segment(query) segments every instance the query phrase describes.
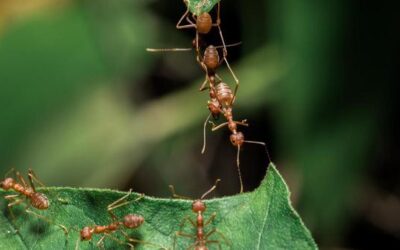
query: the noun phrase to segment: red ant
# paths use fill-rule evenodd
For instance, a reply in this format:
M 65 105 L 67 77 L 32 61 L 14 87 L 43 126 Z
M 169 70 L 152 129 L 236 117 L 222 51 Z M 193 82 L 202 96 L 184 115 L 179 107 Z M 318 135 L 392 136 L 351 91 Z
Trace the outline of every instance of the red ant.
M 209 240 L 210 236 L 216 233 L 220 235 L 224 242 L 228 245 L 230 244 L 223 234 L 215 229 L 216 228 L 206 233 L 203 228 L 207 226 L 217 217 L 215 211 L 208 220 L 204 222 L 204 213 L 206 210 L 206 206 L 203 199 L 213 191 L 215 190 L 220 179 L 217 179 L 213 187 L 212 187 L 202 195 L 200 199 L 194 200 L 192 204 L 192 211 L 197 214 L 197 218 L 195 222 L 190 217 L 186 217 L 181 223 L 180 228 L 182 228 L 188 220 L 196 230 L 196 234 L 194 235 L 185 233 L 180 231 L 176 232 L 176 237 L 177 236 L 196 239 L 194 243 L 187 248 L 188 249 L 192 248 L 196 250 L 208 250 L 207 244 L 218 244 L 220 249 L 221 249 L 220 241 L 216 240 Z M 178 198 L 189 199 L 189 198 L 183 196 L 177 195 L 175 191 L 174 186 L 170 185 L 169 187 L 171 191 L 174 198 Z M 176 238 L 175 236 L 174 243 L 174 250 L 176 243 Z
M 220 13 L 221 5 L 218 1 L 217 14 L 217 18 L 216 23 L 213 23 L 212 16 L 207 12 L 202 12 L 201 14 L 199 10 L 197 14 L 192 14 L 192 21 L 189 15 L 190 11 L 189 6 L 189 0 L 183 0 L 187 7 L 186 11 L 179 20 L 175 27 L 178 29 L 196 29 L 196 37 L 193 43 L 196 49 L 197 56 L 199 56 L 200 52 L 199 39 L 199 35 L 203 35 L 207 34 L 211 31 L 212 27 L 217 27 L 220 35 L 224 50 L 224 57 L 228 56 L 227 55 L 227 51 L 223 35 L 220 26 L 221 22 Z M 185 18 L 189 24 L 183 25 L 181 24 Z M 196 7 L 200 10 L 200 5 Z
M 130 191 L 125 195 L 107 206 L 107 210 L 112 220 L 110 224 L 106 225 L 102 225 L 88 226 L 84 227 L 80 232 L 80 238 L 77 243 L 75 249 L 78 249 L 79 240 L 82 241 L 90 241 L 95 234 L 101 234 L 103 235 L 97 243 L 96 245 L 99 247 L 103 244 L 106 237 L 108 237 L 118 243 L 127 245 L 134 249 L 134 245 L 130 243 L 154 244 L 148 242 L 131 238 L 122 228 L 130 229 L 134 229 L 140 227 L 144 223 L 144 219 L 142 216 L 134 214 L 129 214 L 125 215 L 122 221 L 114 214 L 113 210 L 144 198 L 143 194 L 135 200 L 131 201 L 125 201 L 131 194 L 132 190 L 128 190 Z M 126 238 L 129 242 L 124 242 L 111 235 L 117 231 L 120 231 Z
M 211 131 L 215 131 L 227 125 L 231 132 L 230 139 L 232 145 L 237 147 L 237 166 L 240 184 L 240 193 L 244 192 L 243 191 L 243 183 L 240 168 L 240 149 L 244 143 L 255 144 L 261 145 L 265 147 L 267 156 L 269 161 L 271 161 L 265 142 L 245 140 L 244 134 L 237 130 L 237 125 L 248 126 L 247 120 L 238 121 L 234 121 L 233 116 L 233 104 L 235 100 L 235 95 L 227 84 L 221 81 L 212 91 L 216 93 L 216 97 L 220 106 L 217 106 L 212 103 L 214 109 L 219 112 L 223 114 L 227 121 L 217 126 L 213 124 L 214 126 Z
M 235 74 L 231 68 L 229 63 L 227 59 L 227 47 L 230 47 L 230 45 L 226 45 L 220 26 L 221 21 L 220 14 L 221 4 L 222 3 L 218 2 L 217 7 L 217 20 L 214 24 L 211 15 L 207 12 L 203 12 L 197 11 L 197 13 L 192 15 L 192 21 L 189 15 L 190 11 L 189 4 L 189 0 L 183 0 L 187 7 L 186 11 L 179 20 L 175 27 L 178 29 L 192 29 L 192 28 L 196 30 L 196 36 L 192 43 L 192 44 L 196 51 L 196 59 L 199 64 L 203 66 L 203 60 L 200 54 L 200 39 L 199 34 L 203 35 L 208 34 L 213 27 L 217 27 L 221 38 L 223 51 L 223 56 L 220 62 L 219 57 L 218 52 L 216 52 L 218 57 L 217 61 L 219 66 L 224 60 L 231 73 L 237 85 L 239 85 L 239 81 Z M 155 52 L 178 51 L 185 51 L 192 50 L 189 48 L 183 48 L 161 49 L 157 49 L 147 48 L 146 50 L 150 52 Z M 182 25 L 184 19 L 190 24 Z M 201 7 L 201 2 L 197 7 L 198 11 Z M 205 53 L 205 57 L 207 57 L 206 52 Z
M 4 191 L 13 190 L 19 194 L 7 195 L 4 198 L 12 202 L 8 204 L 9 211 L 13 218 L 14 216 L 11 207 L 18 205 L 26 201 L 20 197 L 24 196 L 26 200 L 30 200 L 25 209 L 26 212 L 44 220 L 51 224 L 51 221 L 45 217 L 30 210 L 29 209 L 29 205 L 39 210 L 46 210 L 49 208 L 50 204 L 48 197 L 44 194 L 36 191 L 34 181 L 43 187 L 45 186 L 36 176 L 32 169 L 28 169 L 28 177 L 30 185 L 28 185 L 23 177 L 19 172 L 12 168 L 6 175 L 7 176 L 10 172 L 14 172 L 16 179 L 10 177 L 6 177 L 3 181 L 0 182 L 0 186 Z M 65 234 L 68 234 L 68 231 L 66 227 L 62 225 L 57 225 L 62 228 Z

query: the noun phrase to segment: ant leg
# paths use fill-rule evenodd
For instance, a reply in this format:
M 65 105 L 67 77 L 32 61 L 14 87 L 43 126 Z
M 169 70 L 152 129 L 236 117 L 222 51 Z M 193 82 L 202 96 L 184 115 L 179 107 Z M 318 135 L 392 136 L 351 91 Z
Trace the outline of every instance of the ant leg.
M 50 224 L 54 224 L 61 228 L 64 232 L 65 235 L 67 236 L 69 233 L 68 229 L 66 228 L 67 227 L 61 224 L 57 224 L 52 221 L 46 217 L 42 215 L 36 213 L 27 208 L 25 209 L 26 213 L 33 215 L 38 218 L 42 219 L 43 220 Z
M 206 145 L 206 129 L 208 122 L 211 117 L 212 113 L 210 113 L 207 117 L 204 123 L 203 128 L 203 146 L 201 152 L 203 154 L 205 153 Z
M 272 162 L 271 159 L 267 146 L 265 142 L 255 141 L 250 141 L 246 140 L 243 142 L 251 144 L 256 144 L 264 146 L 269 162 Z
M 209 87 L 205 86 L 207 85 L 208 81 L 207 75 L 205 79 L 205 80 L 202 84 L 199 90 L 199 91 L 203 91 Z
M 17 205 L 23 202 L 23 200 L 21 199 L 15 199 L 21 195 L 19 194 L 15 194 L 17 195 L 6 195 L 4 198 L 7 200 L 12 201 L 12 203 L 9 203 L 7 206 L 9 212 L 11 216 L 14 223 L 15 224 L 16 217 L 15 217 L 14 213 L 11 208 L 12 206 Z
M 169 185 L 169 188 L 172 194 L 173 199 L 174 198 L 183 199 L 188 199 L 190 200 L 191 198 L 185 196 L 177 195 L 175 191 L 175 189 L 173 185 Z
M 21 204 L 21 203 L 25 201 L 22 199 L 16 199 L 13 197 L 7 197 L 7 196 L 5 198 L 14 201 L 10 203 L 7 205 L 10 209 L 12 206 L 13 206 Z
M 240 125 L 248 127 L 250 125 L 248 124 L 246 119 L 243 120 L 239 122 L 240 121 L 235 121 L 235 123 Z
M 204 224 L 204 226 L 206 226 L 212 222 L 212 220 L 213 222 L 216 216 L 216 212 L 214 212 L 210 217 Z
M 28 186 L 22 175 L 17 171 L 16 170 L 15 174 L 25 188 L 28 188 Z
M 107 235 L 103 235 L 100 239 L 96 244 L 96 245 L 99 249 L 101 244 L 102 248 L 103 250 L 104 248 L 104 240 L 106 236 Z
M 6 173 L 4 176 L 6 179 L 12 172 L 15 177 L 16 175 L 16 171 L 14 167 L 13 167 L 7 172 Z
M 208 241 L 207 239 L 206 243 L 210 243 L 210 244 L 214 243 L 218 245 L 218 249 L 221 250 L 222 248 L 222 247 L 219 241 L 215 240 L 210 240 Z
M 217 126 L 216 127 L 214 123 L 214 128 L 213 126 L 212 131 L 215 131 L 223 127 L 228 125 L 228 122 L 225 122 L 221 124 Z
M 215 186 L 213 186 L 201 196 L 201 200 L 205 198 L 206 196 L 212 192 L 217 188 L 217 184 L 221 181 L 221 179 L 217 179 L 214 185 Z
M 237 167 L 239 179 L 240 185 L 240 193 L 243 193 L 243 184 L 241 172 L 240 167 L 240 147 L 238 144 L 237 151 Z
M 35 182 L 41 186 L 41 187 L 45 187 L 45 185 L 38 179 L 36 175 L 30 167 L 28 171 L 28 176 L 29 182 L 33 190 L 36 192 L 36 191 L 34 183 Z
M 110 234 L 106 233 L 103 237 L 108 237 L 112 240 L 113 240 L 118 243 L 122 245 L 126 244 L 127 245 L 131 248 L 129 249 L 134 249 L 134 245 L 130 244 L 131 243 L 124 242 Z
M 196 25 L 192 24 L 182 25 L 181 24 L 183 21 L 188 15 L 190 10 L 189 9 L 188 7 L 186 11 L 179 20 L 177 24 L 176 23 L 176 28 L 179 29 L 195 28 L 196 28 Z
M 132 191 L 132 189 L 130 189 L 128 193 L 122 197 L 112 203 L 107 206 L 107 210 L 112 218 L 114 220 L 118 219 L 112 211 L 113 210 L 115 209 L 140 200 L 144 198 L 144 194 L 141 194 L 137 199 L 130 201 L 126 201 L 127 197 L 128 198 Z
M 133 243 L 137 243 L 150 245 L 154 246 L 159 247 L 162 249 L 163 249 L 167 250 L 168 249 L 160 245 L 156 244 L 146 241 L 135 239 L 130 237 L 126 232 L 121 230 L 121 232 L 128 241 Z M 133 248 L 130 249 L 134 249 L 134 246 L 132 244 L 128 244 L 131 245 Z

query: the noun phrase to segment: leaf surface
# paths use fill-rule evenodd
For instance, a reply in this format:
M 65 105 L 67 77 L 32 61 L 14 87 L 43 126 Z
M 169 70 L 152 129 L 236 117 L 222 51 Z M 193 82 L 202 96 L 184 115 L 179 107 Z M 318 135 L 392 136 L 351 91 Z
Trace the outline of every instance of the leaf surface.
M 202 13 L 206 12 L 210 12 L 213 8 L 220 0 L 186 0 L 186 4 L 188 7 L 191 13 L 192 13 L 198 16 L 199 15 Z
M 318 249 L 310 233 L 290 204 L 289 199 L 289 192 L 285 183 L 273 164 L 271 164 L 266 177 L 258 189 L 252 192 L 241 194 L 235 196 L 206 200 L 207 209 L 204 216 L 206 221 L 215 211 L 218 215 L 211 224 L 205 227 L 206 233 L 215 228 L 221 233 L 212 234 L 209 239 L 219 241 L 223 249 Z M 51 223 L 24 212 L 23 206 L 13 207 L 14 220 L 10 215 L 4 201 L 1 203 L 0 226 L 0 249 L 74 249 L 77 245 L 81 249 L 93 249 L 101 236 L 97 235 L 93 237 L 93 242 L 79 242 L 79 231 L 83 226 L 104 225 L 110 224 L 111 220 L 106 210 L 107 205 L 123 196 L 126 193 L 111 190 L 59 188 L 48 188 L 42 191 L 47 194 L 51 201 L 50 209 L 39 213 L 47 218 Z M 182 220 L 186 217 L 196 218 L 191 209 L 191 200 L 165 199 L 146 197 L 141 200 L 115 210 L 116 215 L 120 218 L 129 212 L 141 215 L 147 220 L 140 228 L 125 230 L 131 237 L 154 243 L 169 249 L 173 248 L 176 231 L 180 231 L 190 234 L 194 234 L 195 230 L 188 221 L 181 227 Z M 193 243 L 193 239 L 182 237 L 176 237 L 176 249 L 186 249 Z M 105 242 L 106 250 L 113 247 L 121 249 L 121 244 L 106 237 Z M 138 244 L 136 249 L 159 249 L 159 247 L 148 244 Z M 66 237 L 62 230 L 55 224 L 62 224 L 69 228 L 69 233 Z M 123 235 L 117 232 L 113 235 L 123 241 Z M 210 244 L 208 249 L 218 249 L 218 244 Z M 129 201 L 137 198 L 140 194 L 131 194 Z M 2 197 L 6 192 L 0 191 Z

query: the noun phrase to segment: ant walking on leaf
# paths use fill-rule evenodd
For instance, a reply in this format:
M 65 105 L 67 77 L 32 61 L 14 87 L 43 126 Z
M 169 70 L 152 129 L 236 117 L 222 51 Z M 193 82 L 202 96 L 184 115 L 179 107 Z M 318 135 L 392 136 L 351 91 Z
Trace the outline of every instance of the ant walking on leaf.
M 48 198 L 44 193 L 38 192 L 36 190 L 34 183 L 35 182 L 44 188 L 46 186 L 39 180 L 31 168 L 28 171 L 28 175 L 29 185 L 25 180 L 23 176 L 17 171 L 13 167 L 6 175 L 5 179 L 0 182 L 0 186 L 3 190 L 7 191 L 12 190 L 18 194 L 7 195 L 3 198 L 11 202 L 7 205 L 13 219 L 15 219 L 14 215 L 11 208 L 15 206 L 25 202 L 26 206 L 25 211 L 29 214 L 31 214 L 39 218 L 44 220 L 50 224 L 53 224 L 53 222 L 44 216 L 37 213 L 29 209 L 30 205 L 36 209 L 41 210 L 47 210 L 50 206 L 50 202 Z M 57 224 L 64 232 L 67 236 L 69 230 L 63 225 Z M 14 173 L 15 178 L 7 177 L 10 173 Z
M 102 236 L 96 243 L 97 247 L 104 248 L 104 240 L 108 238 L 122 245 L 128 245 L 130 249 L 134 249 L 134 244 L 136 243 L 147 244 L 151 245 L 156 246 L 155 244 L 145 241 L 137 239 L 131 238 L 123 229 L 135 229 L 140 227 L 145 221 L 143 217 L 139 215 L 133 214 L 128 214 L 124 216 L 122 220 L 117 217 L 114 212 L 115 209 L 125 206 L 133 202 L 136 202 L 144 198 L 143 194 L 136 199 L 131 201 L 127 201 L 127 199 L 131 194 L 132 190 L 128 190 L 130 191 L 125 195 L 107 206 L 107 211 L 111 218 L 112 222 L 107 225 L 101 225 L 87 226 L 83 228 L 80 232 L 80 237 L 76 244 L 75 250 L 79 250 L 79 241 L 88 241 L 92 240 L 92 237 L 97 234 Z M 126 238 L 127 242 L 121 240 L 112 234 L 119 232 Z M 162 249 L 166 248 L 160 247 Z
M 192 211 L 197 214 L 196 222 L 189 216 L 184 218 L 180 226 L 180 230 L 188 221 L 196 230 L 196 234 L 189 234 L 181 231 L 177 231 L 175 235 L 174 244 L 174 249 L 176 249 L 176 237 L 183 237 L 193 239 L 196 241 L 186 249 L 203 250 L 208 250 L 207 245 L 213 244 L 217 244 L 220 250 L 221 248 L 221 241 L 209 239 L 212 235 L 217 234 L 221 237 L 225 244 L 230 245 L 230 244 L 223 234 L 216 229 L 215 228 L 207 232 L 203 229 L 209 225 L 215 220 L 216 215 L 215 211 L 205 222 L 204 214 L 206 210 L 206 205 L 203 199 L 208 195 L 215 190 L 220 179 L 217 179 L 213 187 L 212 187 L 202 195 L 200 199 L 194 200 L 192 204 Z M 175 191 L 174 186 L 170 185 L 169 187 L 171 191 L 174 198 L 191 199 L 187 197 L 177 195 Z

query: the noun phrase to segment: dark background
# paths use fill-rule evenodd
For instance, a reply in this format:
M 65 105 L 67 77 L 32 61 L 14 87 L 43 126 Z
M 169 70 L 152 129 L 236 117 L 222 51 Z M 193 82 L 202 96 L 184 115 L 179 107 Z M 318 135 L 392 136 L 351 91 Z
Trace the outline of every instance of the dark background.
M 0 168 L 4 173 L 13 166 L 24 171 L 31 166 L 47 185 L 129 189 L 155 196 L 169 197 L 168 184 L 174 184 L 183 195 L 198 197 L 218 178 L 223 178 L 217 195 L 234 195 L 239 189 L 235 163 L 235 148 L 230 145 L 228 129 L 207 133 L 207 154 L 201 155 L 203 123 L 208 113 L 206 106 L 208 95 L 197 91 L 204 78 L 192 52 L 151 54 L 145 51 L 145 47 L 190 47 L 195 32 L 175 30 L 175 24 L 186 9 L 179 0 L 58 1 L 42 0 L 29 1 L 1 0 L 0 5 Z M 248 119 L 251 127 L 242 129 L 248 139 L 267 142 L 270 154 L 287 182 L 292 193 L 291 200 L 322 249 L 344 248 L 357 249 L 395 248 L 400 239 L 399 125 L 398 76 L 399 40 L 398 35 L 400 19 L 396 7 L 382 2 L 335 0 L 305 2 L 290 0 L 244 1 L 222 1 L 222 28 L 227 43 L 243 42 L 242 46 L 229 49 L 229 60 L 241 82 L 234 113 L 238 120 Z M 247 144 L 241 153 L 241 165 L 246 192 L 255 189 L 266 174 L 267 158 L 262 147 Z M 222 65 L 222 76 L 233 87 L 234 81 Z M 212 32 L 208 42 L 216 45 L 220 43 L 217 32 Z

